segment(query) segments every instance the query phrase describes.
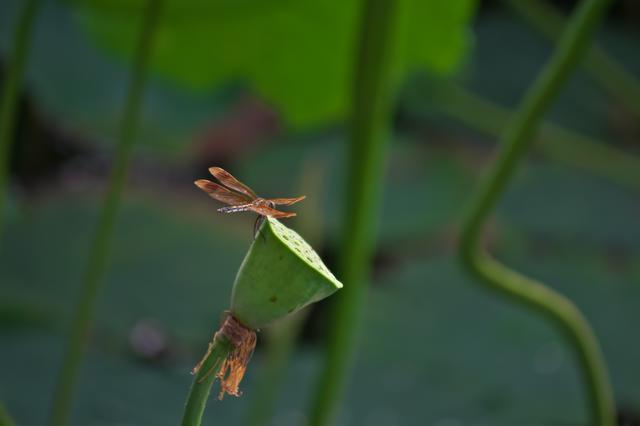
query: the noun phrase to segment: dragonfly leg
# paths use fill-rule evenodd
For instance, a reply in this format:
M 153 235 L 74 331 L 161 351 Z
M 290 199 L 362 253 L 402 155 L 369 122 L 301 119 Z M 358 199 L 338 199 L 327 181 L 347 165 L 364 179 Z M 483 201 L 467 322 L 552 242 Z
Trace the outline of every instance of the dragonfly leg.
M 263 223 L 265 219 L 265 216 L 261 215 L 259 215 L 256 219 L 255 223 L 254 224 L 254 239 L 257 237 L 261 226 Z M 262 234 L 263 242 L 265 239 L 264 234 L 263 236 Z

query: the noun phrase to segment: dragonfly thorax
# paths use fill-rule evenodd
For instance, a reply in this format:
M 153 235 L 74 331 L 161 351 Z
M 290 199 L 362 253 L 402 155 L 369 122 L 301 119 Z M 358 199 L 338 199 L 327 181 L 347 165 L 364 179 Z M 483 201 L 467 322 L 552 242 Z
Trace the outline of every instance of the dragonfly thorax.
M 275 208 L 275 203 L 269 200 L 262 198 L 258 197 L 251 203 L 254 204 L 256 206 L 263 206 L 271 208 Z

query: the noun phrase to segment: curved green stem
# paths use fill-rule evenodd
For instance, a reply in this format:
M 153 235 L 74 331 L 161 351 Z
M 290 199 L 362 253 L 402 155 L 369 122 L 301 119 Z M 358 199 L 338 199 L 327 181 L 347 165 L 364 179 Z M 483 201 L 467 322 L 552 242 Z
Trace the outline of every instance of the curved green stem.
M 8 182 L 10 149 L 14 132 L 16 111 L 20 86 L 32 34 L 32 29 L 39 4 L 39 0 L 28 0 L 24 5 L 15 30 L 12 49 L 8 57 L 7 66 L 2 92 L 2 98 L 0 106 L 0 242 L 2 238 L 4 226 L 4 214 Z
M 585 64 L 586 68 L 605 89 L 620 99 L 640 118 L 640 82 L 602 48 L 595 44 L 588 49 Z M 540 0 L 505 0 L 511 7 L 549 39 L 556 41 L 559 37 L 565 20 L 552 5 Z
M 540 126 L 539 139 L 536 149 L 550 158 L 607 178 L 613 182 L 636 191 L 640 191 L 640 158 L 609 145 L 605 142 L 594 139 L 550 122 L 542 122 Z M 443 90 L 436 103 L 439 110 L 462 123 L 490 137 L 500 137 L 505 124 L 511 121 L 512 115 L 509 110 L 480 97 L 459 86 L 452 85 Z
M 217 374 L 224 360 L 234 347 L 229 340 L 220 333 L 217 333 L 214 338 L 209 351 L 193 381 L 192 385 L 189 392 L 181 425 L 184 426 L 200 426 L 203 415 L 209 395 Z
M 463 225 L 459 254 L 465 267 L 483 283 L 529 306 L 547 316 L 565 332 L 578 358 L 587 387 L 592 417 L 592 424 L 600 426 L 613 426 L 615 420 L 613 398 L 606 368 L 598 343 L 588 324 L 577 309 L 569 300 L 540 283 L 519 274 L 498 263 L 482 250 L 480 245 L 481 231 L 497 201 L 507 184 L 528 146 L 545 110 L 575 66 L 587 45 L 589 36 L 602 16 L 607 0 L 583 0 L 572 17 L 552 57 L 529 90 L 521 106 L 504 134 L 501 150 L 473 198 L 470 210 Z
M 76 306 L 70 335 L 56 386 L 50 423 L 56 426 L 67 425 L 70 410 L 72 405 L 73 394 L 82 360 L 88 341 L 91 325 L 106 269 L 111 241 L 123 190 L 132 153 L 140 110 L 140 106 L 148 69 L 154 35 L 159 19 L 161 0 L 148 0 L 141 27 L 141 32 L 130 79 L 120 132 L 120 136 L 106 194 L 90 251 L 80 295 Z
M 327 350 L 322 371 L 314 393 L 310 415 L 310 426 L 319 426 L 331 423 L 336 406 L 341 397 L 353 359 L 375 236 L 375 231 L 388 135 L 389 117 L 393 92 L 396 34 L 396 28 L 402 2 L 398 0 L 365 0 L 363 7 L 357 62 L 354 77 L 354 87 L 348 158 L 348 179 L 346 187 L 346 200 L 342 247 L 339 269 L 345 288 L 336 296 L 333 308 Z

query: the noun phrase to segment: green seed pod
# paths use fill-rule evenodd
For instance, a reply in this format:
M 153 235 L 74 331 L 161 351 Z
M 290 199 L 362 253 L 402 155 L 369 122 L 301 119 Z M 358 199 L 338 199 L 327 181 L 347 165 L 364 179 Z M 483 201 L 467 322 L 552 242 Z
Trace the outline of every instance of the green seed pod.
M 318 255 L 300 235 L 283 225 L 277 219 L 267 218 L 262 225 L 249 250 L 238 272 L 232 292 L 231 311 L 234 317 L 244 325 L 253 329 L 258 329 L 272 322 L 296 311 L 311 303 L 318 301 L 330 295 L 343 286 L 328 269 Z

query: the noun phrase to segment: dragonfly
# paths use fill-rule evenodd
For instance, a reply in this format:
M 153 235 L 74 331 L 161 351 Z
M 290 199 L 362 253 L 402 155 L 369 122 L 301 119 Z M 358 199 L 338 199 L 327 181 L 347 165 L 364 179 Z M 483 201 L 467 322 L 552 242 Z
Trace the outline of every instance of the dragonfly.
M 210 167 L 209 171 L 222 185 L 216 183 L 206 179 L 195 180 L 194 184 L 204 191 L 212 198 L 229 205 L 216 210 L 223 213 L 231 213 L 249 211 L 255 212 L 259 215 L 255 225 L 257 230 L 265 217 L 282 218 L 289 218 L 297 215 L 293 212 L 286 212 L 275 209 L 277 205 L 292 205 L 306 198 L 306 196 L 302 196 L 291 198 L 266 198 L 258 197 L 254 191 L 225 170 L 219 167 Z

